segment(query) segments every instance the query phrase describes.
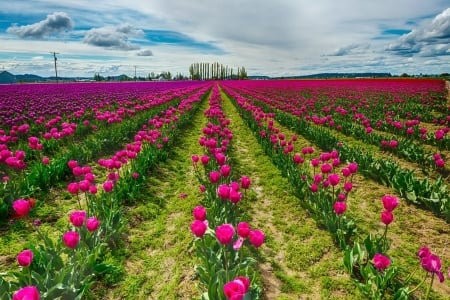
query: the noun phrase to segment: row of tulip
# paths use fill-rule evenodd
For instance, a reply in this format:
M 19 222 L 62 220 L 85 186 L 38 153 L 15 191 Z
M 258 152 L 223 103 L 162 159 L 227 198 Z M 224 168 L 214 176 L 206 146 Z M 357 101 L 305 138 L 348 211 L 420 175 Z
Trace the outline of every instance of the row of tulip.
M 232 84 L 241 92 L 250 97 L 257 99 L 261 96 L 265 98 L 270 98 L 277 108 L 286 111 L 290 111 L 295 115 L 311 120 L 318 124 L 330 126 L 339 130 L 343 126 L 341 122 L 357 123 L 363 126 L 366 130 L 371 131 L 374 127 L 409 139 L 416 138 L 420 144 L 426 143 L 436 146 L 440 149 L 450 149 L 450 138 L 447 134 L 449 130 L 448 125 L 450 117 L 446 102 L 446 93 L 444 81 L 425 81 L 420 84 L 416 81 L 393 81 L 388 85 L 384 86 L 386 82 L 373 80 L 374 87 L 364 87 L 364 82 L 358 81 L 358 85 L 350 87 L 341 80 L 337 85 L 326 81 L 320 81 L 310 88 L 313 84 L 308 82 L 278 86 L 272 83 L 265 86 L 256 83 L 246 84 Z M 421 121 L 436 123 L 434 133 L 429 132 L 426 126 L 419 127 Z M 434 117 L 433 110 L 441 111 L 442 115 L 438 118 Z M 267 90 L 268 85 L 273 85 L 277 88 Z M 434 93 L 439 93 L 435 98 Z M 285 99 L 289 99 L 288 103 Z
M 252 249 L 245 249 L 250 246 L 257 248 L 263 244 L 266 235 L 260 230 L 251 228 L 249 224 L 243 220 L 243 212 L 239 204 L 243 201 L 251 182 L 250 178 L 246 176 L 238 177 L 234 170 L 228 153 L 234 135 L 228 127 L 230 120 L 224 115 L 221 105 L 222 100 L 217 84 L 213 89 L 209 102 L 209 107 L 204 113 L 208 121 L 207 125 L 203 128 L 199 143 L 204 149 L 205 153 L 192 155 L 193 168 L 200 184 L 200 189 L 204 196 L 200 204 L 193 209 L 194 220 L 190 227 L 192 232 L 196 237 L 193 243 L 199 262 L 196 271 L 204 291 L 200 299 L 231 299 L 235 300 L 250 299 L 259 299 L 262 291 L 255 278 L 256 268 L 256 260 L 251 256 Z
M 117 173 L 112 172 L 107 175 L 108 179 L 103 183 L 101 192 L 98 192 L 91 166 L 79 164 L 76 160 L 70 160 L 66 166 L 76 179 L 85 178 L 68 184 L 68 191 L 77 197 L 80 208 L 69 214 L 69 228 L 59 241 L 50 237 L 48 232 L 39 231 L 41 223 L 38 219 L 32 223 L 42 241 L 40 245 L 28 245 L 27 249 L 18 254 L 17 259 L 20 269 L 3 274 L 0 278 L 0 298 L 25 299 L 82 299 L 94 282 L 106 274 L 121 272 L 118 266 L 107 263 L 107 258 L 112 248 L 121 246 L 126 228 L 123 213 L 123 205 L 135 198 L 144 185 L 148 171 L 159 162 L 165 160 L 177 135 L 191 120 L 206 92 L 207 85 L 204 89 L 182 101 L 178 107 L 171 107 L 160 115 L 150 119 L 148 124 L 134 136 L 133 151 L 137 155 L 128 158 L 128 162 L 112 159 L 121 163 L 113 165 L 119 169 Z M 34 202 L 29 199 L 21 199 L 13 202 L 13 209 L 20 221 L 29 223 L 28 215 Z M 162 130 L 161 126 L 168 128 L 154 140 L 146 138 L 148 132 Z M 160 124 L 161 118 L 166 121 L 166 125 Z
M 13 200 L 22 197 L 28 197 L 37 193 L 46 191 L 56 183 L 67 178 L 68 172 L 67 168 L 65 167 L 70 159 L 74 159 L 82 163 L 87 162 L 97 157 L 99 153 L 106 153 L 115 149 L 127 139 L 133 137 L 133 133 L 137 131 L 142 125 L 147 123 L 148 119 L 172 105 L 179 103 L 182 97 L 186 97 L 194 95 L 200 91 L 198 88 L 185 88 L 181 93 L 177 93 L 177 98 L 164 97 L 160 100 L 154 99 L 145 106 L 146 110 L 131 118 L 127 119 L 120 123 L 109 126 L 99 130 L 85 138 L 82 142 L 74 144 L 69 142 L 63 149 L 51 156 L 43 156 L 38 150 L 16 151 L 15 156 L 19 153 L 23 153 L 23 156 L 33 154 L 41 156 L 41 160 L 33 164 L 27 169 L 14 171 L 10 168 L 4 172 L 8 175 L 2 177 L 3 184 L 0 190 L 0 198 L 4 199 L 0 206 L 0 216 L 6 216 L 9 212 L 8 208 Z M 5 153 L 10 151 L 4 150 Z
M 349 273 L 357 279 L 356 284 L 364 295 L 372 299 L 383 299 L 388 294 L 397 299 L 406 299 L 430 277 L 429 288 L 433 283 L 434 274 L 443 282 L 440 258 L 432 253 L 421 260 L 421 266 L 426 271 L 423 281 L 416 287 L 410 289 L 408 280 L 404 281 L 400 279 L 399 267 L 392 264 L 388 253 L 390 242 L 387 236 L 388 226 L 394 219 L 393 211 L 400 203 L 394 195 L 384 195 L 381 200 L 383 208 L 380 215 L 380 220 L 385 226 L 382 234 L 369 234 L 364 237 L 357 225 L 355 220 L 345 214 L 348 207 L 350 193 L 353 189 L 352 179 L 358 169 L 358 163 L 351 163 L 338 170 L 341 163 L 338 150 L 334 149 L 329 152 L 322 153 L 317 157 L 313 158 L 314 148 L 310 147 L 302 148 L 301 153 L 295 153 L 295 142 L 297 138 L 294 134 L 289 141 L 283 132 L 278 128 L 274 126 L 274 114 L 265 112 L 261 107 L 255 106 L 252 101 L 232 91 L 227 90 L 234 103 L 266 152 L 292 184 L 295 194 L 299 197 L 301 205 L 310 211 L 312 217 L 331 233 L 336 243 L 344 252 L 343 257 L 344 265 Z M 428 287 L 425 298 L 429 298 L 430 290 Z
M 344 144 L 335 136 L 328 129 L 316 126 L 305 120 L 297 117 L 291 112 L 287 111 L 283 111 L 275 106 L 270 99 L 259 97 L 258 101 L 251 102 L 269 111 L 276 113 L 276 118 L 281 124 L 294 130 L 326 151 L 331 151 L 336 145 L 340 144 L 340 154 L 342 158 L 351 161 L 356 161 L 359 165 L 362 173 L 366 176 L 390 187 L 392 187 L 403 197 L 415 204 L 426 207 L 446 220 L 450 220 L 450 198 L 445 181 L 442 177 L 438 177 L 437 181 L 431 182 L 428 178 L 420 179 L 414 176 L 414 170 L 410 170 L 402 167 L 398 163 L 393 160 L 384 158 L 376 158 L 375 154 L 366 149 L 362 149 L 361 147 Z

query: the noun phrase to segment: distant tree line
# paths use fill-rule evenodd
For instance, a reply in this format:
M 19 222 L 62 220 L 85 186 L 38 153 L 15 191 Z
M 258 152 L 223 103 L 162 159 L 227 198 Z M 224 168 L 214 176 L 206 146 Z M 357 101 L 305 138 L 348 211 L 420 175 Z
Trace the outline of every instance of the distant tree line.
M 189 70 L 190 78 L 193 80 L 214 80 L 237 79 L 246 79 L 248 76 L 244 66 L 238 67 L 236 72 L 234 72 L 233 68 L 227 65 L 219 64 L 218 62 L 210 63 L 201 62 L 199 63 L 194 63 L 190 65 Z

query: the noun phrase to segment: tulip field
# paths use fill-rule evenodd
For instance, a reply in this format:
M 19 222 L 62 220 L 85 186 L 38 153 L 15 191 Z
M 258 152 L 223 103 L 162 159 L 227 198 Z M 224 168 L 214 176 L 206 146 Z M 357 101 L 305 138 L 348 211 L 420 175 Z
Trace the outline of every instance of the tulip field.
M 450 299 L 450 98 L 448 82 L 435 79 L 399 79 L 169 81 L 165 82 L 22 84 L 0 86 L 0 299 L 208 299 L 212 300 L 287 299 Z

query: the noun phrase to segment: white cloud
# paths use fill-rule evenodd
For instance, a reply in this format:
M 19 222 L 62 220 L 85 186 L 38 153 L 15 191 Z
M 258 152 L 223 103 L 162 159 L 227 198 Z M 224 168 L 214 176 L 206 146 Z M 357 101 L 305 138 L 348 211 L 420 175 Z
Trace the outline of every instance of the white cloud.
M 70 30 L 75 26 L 71 18 L 67 13 L 63 12 L 54 12 L 53 14 L 49 14 L 46 19 L 39 22 L 33 24 L 20 26 L 14 25 L 8 28 L 7 31 L 9 33 L 14 34 L 22 38 L 43 38 L 50 35 L 54 33 L 58 33 L 63 31 Z
M 151 50 L 147 49 L 145 50 L 144 50 L 137 52 L 137 56 L 153 56 L 153 52 Z
M 142 30 L 135 28 L 129 24 L 121 24 L 115 27 L 109 26 L 98 28 L 94 28 L 86 32 L 86 34 L 83 41 L 88 44 L 95 46 L 102 47 L 108 49 L 113 49 L 129 51 L 130 50 L 136 50 L 140 49 L 140 46 L 130 43 L 129 40 L 130 37 L 136 37 L 140 36 L 144 34 Z

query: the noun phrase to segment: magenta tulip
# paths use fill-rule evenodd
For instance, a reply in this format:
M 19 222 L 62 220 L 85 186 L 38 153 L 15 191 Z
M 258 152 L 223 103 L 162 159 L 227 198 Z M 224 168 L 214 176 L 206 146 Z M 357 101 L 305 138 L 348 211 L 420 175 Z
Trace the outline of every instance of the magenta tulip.
M 257 248 L 261 246 L 264 242 L 265 238 L 265 234 L 260 230 L 251 230 L 248 237 L 250 242 L 253 246 Z
M 382 200 L 383 206 L 387 211 L 392 211 L 398 206 L 399 202 L 398 198 L 394 196 L 390 195 L 384 195 L 381 200 Z
M 80 240 L 80 235 L 75 231 L 69 231 L 63 234 L 63 241 L 65 245 L 69 248 L 74 249 L 78 244 Z
M 86 216 L 86 212 L 81 210 L 77 211 L 72 212 L 69 216 L 69 219 L 72 225 L 76 227 L 81 227 L 84 223 Z
M 91 217 L 86 220 L 86 227 L 88 231 L 92 232 L 97 230 L 100 224 L 100 221 L 95 217 Z
M 211 171 L 209 174 L 209 178 L 211 183 L 217 183 L 220 179 L 220 172 L 216 171 Z
M 192 233 L 197 237 L 202 238 L 205 233 L 207 229 L 207 226 L 205 222 L 198 220 L 194 220 L 191 224 L 190 228 Z
M 237 232 L 239 236 L 243 238 L 247 238 L 249 234 L 251 229 L 250 228 L 249 224 L 246 222 L 239 222 L 237 226 Z
M 381 254 L 378 253 L 374 255 L 373 260 L 374 267 L 379 271 L 382 271 L 389 267 L 391 262 L 389 258 Z
M 27 267 L 32 263 L 33 259 L 33 253 L 31 250 L 27 249 L 28 250 L 24 250 L 17 255 L 17 261 L 19 265 L 23 267 Z
M 347 206 L 346 202 L 336 201 L 333 206 L 334 210 L 337 215 L 340 215 L 346 212 Z
M 103 188 L 105 192 L 111 192 L 112 190 L 114 185 L 113 182 L 108 180 L 109 181 L 104 182 L 103 184 Z
M 231 243 L 234 236 L 235 232 L 234 228 L 232 224 L 222 224 L 224 225 L 219 225 L 215 230 L 216 237 L 219 241 L 220 243 L 224 245 L 229 244 Z
M 40 300 L 40 294 L 38 289 L 34 286 L 26 286 L 15 292 L 12 298 L 12 300 Z
M 381 222 L 385 224 L 386 226 L 390 224 L 393 221 L 394 217 L 391 211 L 388 211 L 386 210 L 381 213 Z
M 339 175 L 333 173 L 328 176 L 328 179 L 331 185 L 334 186 L 338 185 L 340 180 L 340 179 Z
M 206 218 L 206 208 L 200 205 L 194 208 L 192 212 L 193 216 L 196 220 L 204 221 Z
M 31 205 L 29 201 L 24 199 L 18 199 L 13 202 L 12 206 L 15 212 L 18 217 L 24 217 L 28 214 L 31 209 Z

